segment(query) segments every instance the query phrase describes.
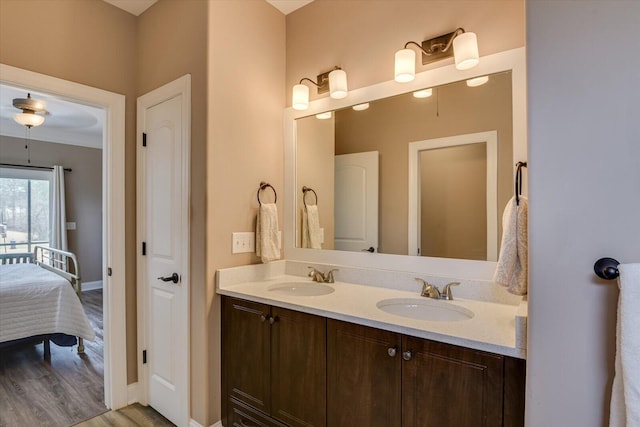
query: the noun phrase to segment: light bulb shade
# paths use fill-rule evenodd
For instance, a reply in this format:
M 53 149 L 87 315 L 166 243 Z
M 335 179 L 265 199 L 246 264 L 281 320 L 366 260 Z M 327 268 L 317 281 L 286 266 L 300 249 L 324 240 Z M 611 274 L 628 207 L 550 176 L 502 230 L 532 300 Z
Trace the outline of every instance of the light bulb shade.
M 433 89 L 432 88 L 429 88 L 425 89 L 413 92 L 413 97 L 418 98 L 426 98 L 431 97 L 433 93 Z
M 322 120 L 330 119 L 332 117 L 332 113 L 333 112 L 330 111 L 321 113 L 315 115 L 316 118 Z
M 482 85 L 488 82 L 489 80 L 489 76 L 485 75 L 486 76 L 482 76 L 466 80 L 466 83 L 468 87 L 477 87 Z
M 306 110 L 309 105 L 309 89 L 307 85 L 302 84 L 294 85 L 292 95 L 292 108 L 296 110 Z
M 352 106 L 352 109 L 356 111 L 363 111 L 369 108 L 371 104 L 367 103 L 361 103 L 363 104 L 359 104 Z
M 338 70 L 334 70 L 329 73 L 329 81 L 330 97 L 334 99 L 341 99 L 346 97 L 348 93 L 347 78 L 346 71 L 339 69 Z
M 415 66 L 416 56 L 415 52 L 411 49 L 402 49 L 397 51 L 395 55 L 395 71 L 394 78 L 396 82 L 405 83 L 414 80 L 415 76 Z
M 43 116 L 37 115 L 34 113 L 27 113 L 23 112 L 21 113 L 16 113 L 13 117 L 16 122 L 22 125 L 29 127 L 38 126 L 43 123 L 45 119 Z
M 454 38 L 453 45 L 455 61 L 455 65 L 458 70 L 466 70 L 475 67 L 479 62 L 479 54 L 476 34 L 471 32 L 466 32 Z

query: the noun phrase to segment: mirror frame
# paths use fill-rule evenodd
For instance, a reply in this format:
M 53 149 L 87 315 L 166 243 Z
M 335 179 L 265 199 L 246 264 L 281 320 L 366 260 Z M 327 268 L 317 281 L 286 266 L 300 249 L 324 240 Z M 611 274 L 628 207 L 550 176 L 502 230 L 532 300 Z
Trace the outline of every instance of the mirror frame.
M 454 277 L 458 279 L 492 280 L 496 262 L 373 253 L 363 253 L 323 249 L 295 248 L 296 196 L 299 192 L 296 180 L 296 119 L 326 111 L 339 109 L 430 87 L 434 87 L 483 75 L 507 71 L 512 71 L 513 145 L 513 165 L 518 161 L 527 161 L 526 92 L 526 54 L 525 47 L 519 48 L 481 57 L 480 65 L 470 70 L 460 71 L 452 64 L 418 73 L 414 81 L 401 84 L 392 80 L 350 91 L 348 97 L 338 100 L 327 97 L 310 102 L 308 110 L 298 111 L 289 107 L 284 110 L 284 135 L 285 139 L 284 178 L 284 256 L 286 260 L 398 271 L 409 271 L 433 276 Z M 515 165 L 513 172 L 515 178 Z

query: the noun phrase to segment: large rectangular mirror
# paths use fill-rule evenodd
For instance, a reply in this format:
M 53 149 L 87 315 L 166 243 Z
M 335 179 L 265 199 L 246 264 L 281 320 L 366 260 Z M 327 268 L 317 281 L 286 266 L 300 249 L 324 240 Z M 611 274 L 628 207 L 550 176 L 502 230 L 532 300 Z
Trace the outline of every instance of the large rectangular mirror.
M 502 212 L 512 193 L 513 146 L 511 70 L 487 75 L 487 82 L 477 86 L 461 81 L 376 100 L 360 105 L 296 119 L 296 181 L 302 186 L 297 195 L 296 246 L 310 248 L 309 239 L 303 239 L 305 205 L 317 205 L 322 249 L 366 251 L 403 255 L 414 255 L 496 261 L 500 235 L 497 212 Z M 302 187 L 314 189 L 313 196 L 307 191 L 303 199 Z
M 285 113 L 286 150 L 285 155 L 285 256 L 290 259 L 418 271 L 425 267 L 435 274 L 464 274 L 487 279 L 495 266 L 501 235 L 500 216 L 513 191 L 514 164 L 526 160 L 526 112 L 524 47 L 484 57 L 476 69 L 460 72 L 450 65 L 419 73 L 413 82 L 401 85 L 393 81 L 351 91 L 344 100 L 319 99 L 311 103 L 309 110 L 301 112 L 287 109 Z M 304 204 L 314 206 L 321 230 L 314 246 L 302 238 Z M 488 82 L 471 88 L 467 80 L 488 75 Z M 413 93 L 430 88 L 430 97 L 416 98 Z M 331 111 L 328 118 L 320 119 L 315 115 Z M 367 103 L 367 108 L 352 108 Z

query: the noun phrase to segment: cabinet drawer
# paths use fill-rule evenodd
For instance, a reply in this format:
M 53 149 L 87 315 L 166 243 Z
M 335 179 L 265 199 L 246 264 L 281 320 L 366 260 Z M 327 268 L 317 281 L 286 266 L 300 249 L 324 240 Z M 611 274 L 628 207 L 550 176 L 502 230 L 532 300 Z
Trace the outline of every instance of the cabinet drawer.
M 269 418 L 263 414 L 231 398 L 228 403 L 228 410 L 227 427 L 285 427 L 285 426 Z

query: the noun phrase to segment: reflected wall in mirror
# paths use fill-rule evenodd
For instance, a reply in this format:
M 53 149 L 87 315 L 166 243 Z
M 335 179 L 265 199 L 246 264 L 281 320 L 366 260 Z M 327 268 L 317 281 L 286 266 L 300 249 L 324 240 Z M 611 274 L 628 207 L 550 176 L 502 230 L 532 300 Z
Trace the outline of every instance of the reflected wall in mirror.
M 431 96 L 418 98 L 409 93 L 370 102 L 368 108 L 357 110 L 350 107 L 335 111 L 325 120 L 311 116 L 297 119 L 296 158 L 296 246 L 301 248 L 302 212 L 302 186 L 312 187 L 317 193 L 320 233 L 323 237 L 322 249 L 345 249 L 336 246 L 336 217 L 349 214 L 349 238 L 363 240 L 362 245 L 354 245 L 348 250 L 368 250 L 367 241 L 378 242 L 373 246 L 375 251 L 388 254 L 417 255 L 419 248 L 437 245 L 439 249 L 420 250 L 421 255 L 470 259 L 495 260 L 502 228 L 497 218 L 512 195 L 513 157 L 512 81 L 510 70 L 490 75 L 488 82 L 480 86 L 470 87 L 463 81 L 432 88 Z M 431 200 L 423 200 L 410 210 L 409 148 L 411 143 L 484 132 L 495 132 L 497 136 L 496 161 L 492 162 L 486 155 L 487 146 L 477 145 L 475 149 L 461 150 L 446 163 L 442 160 L 423 160 L 439 168 L 424 163 L 418 176 L 429 180 L 430 187 L 439 191 Z M 355 203 L 351 198 L 349 210 L 342 209 L 336 199 L 336 187 L 341 195 L 346 185 L 336 180 L 336 157 L 366 152 L 378 152 L 379 171 L 377 212 L 368 213 L 363 209 L 352 209 Z M 376 237 L 366 228 L 367 216 L 377 216 Z M 419 213 L 424 213 L 416 230 L 409 227 L 410 217 L 418 218 Z M 363 168 L 360 173 L 353 172 L 355 180 L 365 180 L 368 173 Z M 486 177 L 495 173 L 495 183 L 491 185 Z M 472 217 L 462 217 L 461 213 L 478 213 Z M 493 191 L 495 195 L 493 201 L 486 196 Z M 418 189 L 425 185 L 413 182 Z M 494 249 L 489 242 L 496 242 Z M 367 196 L 361 196 L 363 204 Z

